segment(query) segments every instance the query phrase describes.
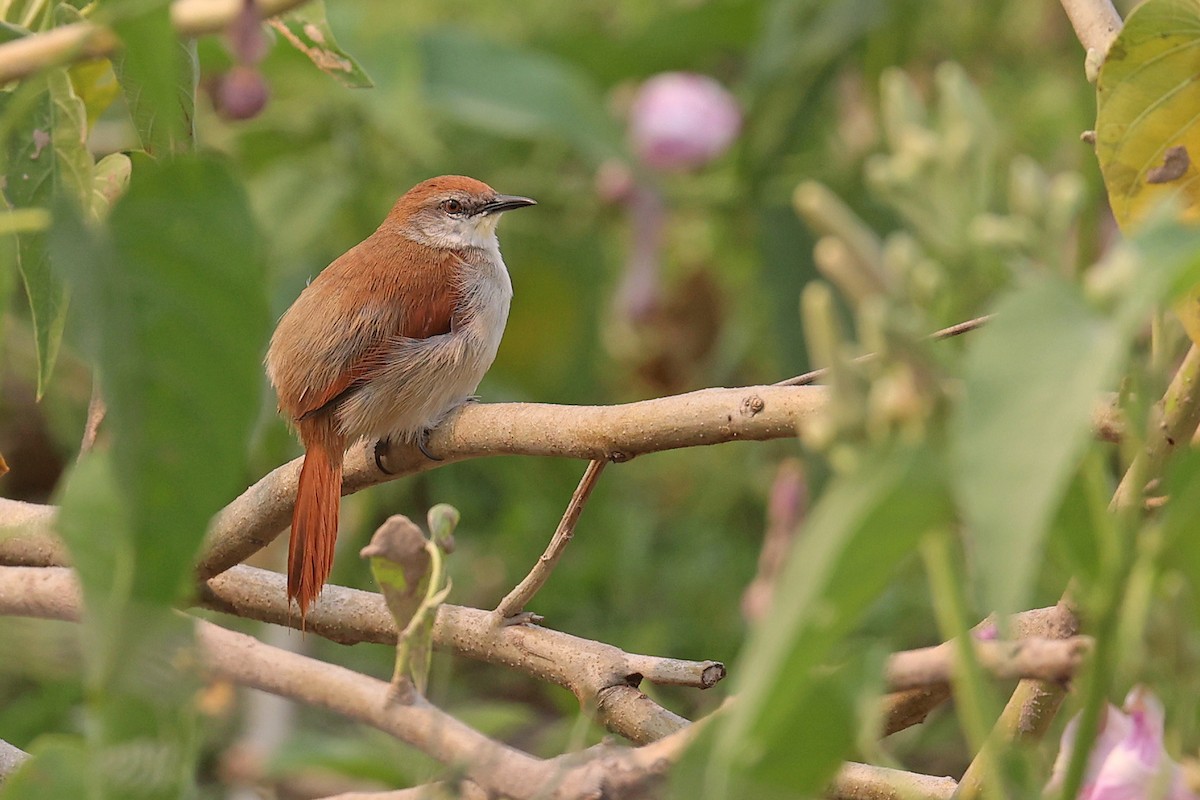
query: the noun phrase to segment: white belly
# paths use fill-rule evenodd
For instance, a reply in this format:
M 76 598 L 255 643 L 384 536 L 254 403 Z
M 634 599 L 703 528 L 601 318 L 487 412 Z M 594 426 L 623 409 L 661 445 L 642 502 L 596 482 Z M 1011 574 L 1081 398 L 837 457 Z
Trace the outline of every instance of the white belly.
M 471 397 L 496 356 L 511 303 L 512 289 L 508 274 L 496 250 L 495 261 L 477 268 L 463 287 L 464 322 L 449 333 L 424 339 L 400 339 L 395 342 L 383 366 L 369 383 L 345 399 L 336 414 L 339 426 L 351 442 L 363 437 L 384 438 L 411 443 L 440 422 L 448 413 Z

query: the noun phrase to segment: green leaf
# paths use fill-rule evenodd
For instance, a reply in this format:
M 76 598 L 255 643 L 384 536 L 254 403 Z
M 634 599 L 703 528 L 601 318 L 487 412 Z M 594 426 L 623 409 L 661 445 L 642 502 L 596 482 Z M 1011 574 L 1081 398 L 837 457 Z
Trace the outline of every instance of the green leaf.
M 1132 342 L 1143 326 L 1152 307 L 1178 291 L 1183 279 L 1196 275 L 1200 256 L 1200 232 L 1172 224 L 1152 226 L 1127 246 L 1115 250 L 1092 273 L 1090 284 L 1096 304 L 1089 304 L 1079 288 L 1051 275 L 1038 275 L 998 303 L 995 319 L 974 339 L 966 360 L 965 395 L 952 420 L 955 491 L 967 522 L 967 533 L 978 574 L 983 610 L 1007 613 L 1023 609 L 1042 560 L 1044 538 L 1058 511 L 1090 437 L 1093 411 L 1102 390 L 1113 389 Z M 1106 315 L 1096 305 L 1109 307 Z
M 7 21 L 0 21 L 0 44 L 7 43 L 28 36 L 31 32 L 25 28 Z
M 90 210 L 94 218 L 105 218 L 113 203 L 126 191 L 131 175 L 132 162 L 125 153 L 111 153 L 95 163 Z
M 1163 519 L 1164 551 L 1163 562 L 1168 571 L 1178 571 L 1186 579 L 1182 584 L 1188 587 L 1193 619 L 1200 620 L 1200 537 L 1195 536 L 1195 522 L 1200 505 L 1200 452 L 1188 450 L 1173 461 L 1168 472 L 1165 490 L 1170 496 Z
M 821 789 L 853 742 L 851 699 L 831 690 L 820 669 L 838 642 L 849 633 L 870 603 L 882 593 L 897 566 L 914 550 L 921 535 L 932 528 L 949 525 L 954 518 L 938 464 L 926 450 L 899 450 L 882 454 L 855 473 L 837 477 L 818 501 L 781 575 L 771 611 L 755 629 L 734 673 L 740 676 L 737 703 L 720 723 L 707 759 L 706 796 L 773 796 L 786 789 L 795 797 Z M 796 741 L 805 741 L 805 759 L 796 759 Z
M 69 72 L 74 90 L 84 103 L 89 129 L 93 126 L 100 117 L 120 95 L 120 87 L 117 81 L 110 61 L 105 59 L 80 62 L 71 66 Z
M 106 453 L 96 452 L 83 459 L 68 473 L 58 503 L 60 507 L 57 528 L 70 550 L 81 585 L 85 605 L 89 613 L 89 624 L 83 627 L 89 679 L 93 685 L 102 685 L 125 654 L 120 646 L 122 628 L 125 624 L 124 613 L 129 604 L 133 570 L 137 564 L 129 511 L 124 505 L 111 460 Z M 96 530 L 104 530 L 104 536 L 96 536 Z
M 91 783 L 87 754 L 78 738 L 61 735 L 47 735 L 39 738 L 30 749 L 31 759 L 0 785 L 2 789 L 0 796 L 7 800 L 41 800 L 45 798 L 89 798 L 88 788 Z
M 270 20 L 271 25 L 294 47 L 306 56 L 322 71 L 332 76 L 348 88 L 371 88 L 374 84 L 356 60 L 338 45 L 326 17 L 324 0 L 314 0 Z
M 197 70 L 194 45 L 180 40 L 171 24 L 168 2 L 156 2 L 147 10 L 145 4 L 126 2 L 103 7 L 116 12 L 110 24 L 124 45 L 113 60 L 113 69 L 126 100 L 143 149 L 156 156 L 191 150 L 194 140 L 194 110 Z M 134 13 L 122 13 L 131 7 Z
M 980 580 L 983 608 L 1000 614 L 1021 610 L 1041 563 L 1040 550 L 1046 530 L 1055 515 L 1089 437 L 1093 409 L 1101 390 L 1113 384 L 1124 354 L 1124 343 L 1115 325 L 1087 306 L 1078 288 L 1052 276 L 1041 276 L 1003 300 L 995 309 L 996 318 L 978 335 L 966 359 L 965 396 L 953 419 L 952 459 L 955 488 L 966 520 L 970 548 Z
M 563 61 L 541 54 L 520 50 L 453 31 L 443 31 L 426 36 L 420 41 L 425 95 L 432 106 L 465 123 L 500 134 L 519 137 L 553 136 L 569 143 L 595 164 L 624 153 L 621 131 L 608 114 L 602 96 L 587 77 Z
M 133 580 L 138 561 L 128 510 L 109 453 L 91 452 L 71 472 L 62 496 L 58 527 L 71 550 L 82 585 L 85 604 L 84 624 L 80 627 L 87 678 L 89 723 L 86 729 L 93 798 L 175 798 L 188 794 L 196 752 L 194 695 L 199 681 L 190 666 L 198 662 L 193 647 L 191 623 L 164 604 L 148 605 L 133 597 Z M 138 766 L 130 770 L 130 758 L 136 756 Z
M 5 105 L 17 118 L 8 118 L 4 193 L 9 207 L 16 210 L 46 210 L 61 196 L 80 202 L 91 190 L 92 159 L 86 147 L 86 118 L 83 105 L 74 93 L 65 69 L 54 69 L 30 80 Z M 30 230 L 18 235 L 17 263 L 30 305 L 38 360 L 37 391 L 39 399 L 44 392 L 55 363 L 66 319 L 67 298 L 62 284 L 52 270 L 44 230 Z
M 257 411 L 261 380 L 260 357 L 268 326 L 260 241 L 245 194 L 222 161 L 199 156 L 159 164 L 143 158 L 138 164 L 130 188 L 108 216 L 112 240 L 86 241 L 77 226 L 56 226 L 54 241 L 63 269 L 78 292 L 81 314 L 103 377 L 114 441 L 113 456 L 118 483 L 131 515 L 136 562 L 131 589 L 133 597 L 167 603 L 175 599 L 191 571 L 191 562 L 210 516 L 228 499 L 238 483 L 248 434 Z

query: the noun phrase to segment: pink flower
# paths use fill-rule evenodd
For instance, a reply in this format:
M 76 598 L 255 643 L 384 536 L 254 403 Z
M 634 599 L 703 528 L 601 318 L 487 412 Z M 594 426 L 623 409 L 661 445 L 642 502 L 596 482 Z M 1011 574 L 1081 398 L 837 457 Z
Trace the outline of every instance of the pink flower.
M 701 167 L 725 152 L 737 136 L 741 125 L 741 112 L 732 95 L 714 79 L 700 74 L 674 72 L 658 74 L 643 83 L 633 101 L 630 114 L 630 135 L 633 147 L 639 158 L 649 167 L 661 170 L 683 170 Z
M 1103 714 L 1099 733 L 1089 758 L 1078 800 L 1200 800 L 1200 796 L 1185 784 L 1180 766 L 1166 754 L 1163 743 L 1164 711 L 1158 699 L 1145 687 L 1135 685 L 1126 698 L 1123 712 L 1110 704 Z M 1079 719 L 1078 715 L 1064 729 L 1060 749 L 1047 789 L 1048 793 L 1060 791 L 1072 753 Z

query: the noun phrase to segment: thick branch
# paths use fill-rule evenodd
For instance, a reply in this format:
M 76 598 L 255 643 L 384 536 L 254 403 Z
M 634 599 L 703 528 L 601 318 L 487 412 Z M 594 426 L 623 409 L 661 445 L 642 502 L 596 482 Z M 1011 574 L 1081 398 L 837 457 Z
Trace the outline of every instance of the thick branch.
M 824 407 L 827 396 L 824 387 L 749 387 L 728 389 L 712 389 L 615 406 L 569 406 L 527 403 L 471 404 L 464 407 L 431 433 L 427 447 L 442 460 L 430 461 L 415 447 L 393 445 L 382 457 L 388 474 L 377 468 L 373 443 L 359 443 L 346 454 L 343 489 L 346 495 L 383 482 L 469 458 L 499 455 L 529 455 L 624 461 L 645 453 L 740 440 L 764 440 L 796 436 L 797 426 L 814 418 Z M 290 522 L 301 460 L 297 459 L 271 472 L 221 511 L 210 528 L 209 545 L 198 571 L 202 578 L 211 577 L 242 561 L 274 539 Z
M 919 688 L 892 692 L 883 698 L 881 735 L 886 736 L 923 722 L 931 711 L 951 696 L 948 682 Z M 1008 634 L 1019 639 L 1038 638 L 1068 639 L 1078 634 L 1078 622 L 1073 612 L 1067 605 L 1061 603 L 1055 606 L 1025 611 L 1012 616 L 1008 621 Z M 1049 687 L 1061 692 L 1061 685 L 1039 681 L 1027 681 L 1027 685 Z M 980 629 L 990 621 L 986 620 L 975 628 Z
M 960 779 L 959 800 L 975 800 L 983 795 L 983 772 L 994 759 L 996 749 L 1011 741 L 1035 741 L 1044 734 L 1065 698 L 1066 690 L 1061 683 L 1031 679 L 1020 681 L 1010 697 L 994 727 L 992 736 L 981 752 L 977 754 Z M 1057 606 L 1042 610 L 1038 617 L 1030 621 L 1030 628 L 1036 629 L 1037 635 L 1065 639 L 1077 635 L 1079 627 L 1078 619 L 1067 602 L 1061 601 Z M 1014 632 L 1022 636 L 1020 626 L 1013 624 Z
M 652 702 L 635 688 L 643 678 L 668 684 L 709 688 L 726 673 L 718 662 L 687 662 L 626 653 L 618 648 L 538 626 L 495 627 L 490 612 L 446 604 L 440 607 L 433 631 L 435 647 L 466 657 L 511 668 L 568 689 L 611 730 L 635 742 L 646 742 L 679 729 L 687 721 Z M 395 626 L 380 594 L 329 585 L 306 618 L 306 631 L 344 643 L 364 641 L 395 644 Z M 241 566 L 207 583 L 201 601 L 206 607 L 252 619 L 298 628 L 299 616 L 286 604 L 285 577 L 269 571 Z M 9 614 L 54 619 L 75 619 L 79 605 L 79 589 L 74 573 L 65 568 L 0 567 L 0 609 Z
M 608 746 L 544 761 L 485 737 L 419 697 L 409 704 L 391 703 L 388 683 L 274 647 L 207 622 L 195 622 L 203 665 L 213 676 L 323 708 L 370 725 L 399 738 L 454 769 L 494 795 L 518 798 L 566 798 L 612 796 L 607 791 L 617 786 L 630 791 L 657 780 L 677 758 L 692 735 L 693 725 L 638 749 Z M 73 576 L 63 568 L 0 568 L 0 614 L 79 620 L 80 600 Z
M 826 386 L 714 389 L 616 406 L 561 406 L 541 404 L 475 404 L 466 406 L 430 435 L 430 446 L 444 461 L 430 461 L 415 448 L 393 447 L 385 455 L 389 475 L 375 465 L 373 444 L 360 443 L 347 452 L 343 490 L 346 495 L 393 479 L 469 458 L 506 454 L 621 460 L 652 452 L 740 440 L 765 440 L 795 436 L 798 426 L 822 414 L 828 398 Z M 203 579 L 221 573 L 271 543 L 290 523 L 301 460 L 296 459 L 273 470 L 215 515 L 198 571 Z M 60 566 L 68 564 L 66 549 L 48 536 L 56 509 L 0 498 L 0 564 L 31 566 Z M 1112 441 L 1119 439 L 1122 425 L 1111 394 L 1098 401 L 1094 418 L 1095 436 Z
M 1122 27 L 1122 20 L 1110 0 L 1061 0 L 1062 5 L 1074 29 L 1078 39 L 1086 50 L 1094 50 L 1102 56 L 1107 53 L 1109 47 Z
M 982 668 L 998 679 L 1028 678 L 1062 683 L 1068 680 L 1078 671 L 1091 649 L 1091 640 L 1086 637 L 1073 637 L 1065 640 L 1034 638 L 1011 642 L 980 641 L 974 643 L 977 658 Z M 889 657 L 885 672 L 888 691 L 913 689 L 952 681 L 955 662 L 952 642 L 936 646 L 896 653 Z
M 888 768 L 849 762 L 842 766 L 825 796 L 831 800 L 949 800 L 954 794 L 958 784 L 951 778 L 922 775 Z
M 28 76 L 44 68 L 69 62 L 109 56 L 118 49 L 120 42 L 110 29 L 85 22 L 70 24 L 8 42 L 0 46 L 0 84 Z M 193 37 L 221 31 L 242 8 L 242 0 L 177 0 L 171 7 L 171 20 L 176 32 L 182 36 Z M 274 16 L 302 4 L 305 0 L 256 0 L 255 7 L 262 18 Z

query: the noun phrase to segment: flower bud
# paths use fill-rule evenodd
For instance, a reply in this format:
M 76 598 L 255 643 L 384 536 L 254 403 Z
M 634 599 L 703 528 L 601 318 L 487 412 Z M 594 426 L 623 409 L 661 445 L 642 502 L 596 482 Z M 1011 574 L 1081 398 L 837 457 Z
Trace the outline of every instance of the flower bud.
M 665 171 L 695 169 L 705 165 L 725 152 L 736 138 L 741 126 L 741 112 L 733 96 L 714 79 L 699 74 L 674 72 L 658 74 L 642 84 L 631 106 L 629 131 L 633 149 L 644 164 L 652 168 Z
M 250 119 L 258 114 L 264 107 L 268 98 L 268 90 L 264 79 L 256 68 L 236 65 L 220 78 L 214 94 L 214 105 L 218 113 L 225 119 L 238 120 Z

